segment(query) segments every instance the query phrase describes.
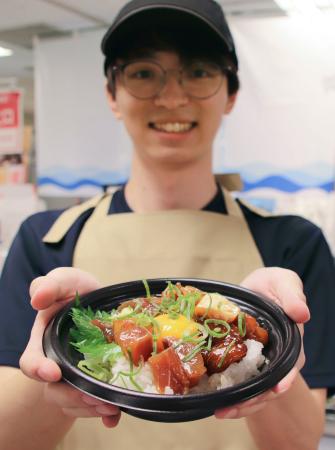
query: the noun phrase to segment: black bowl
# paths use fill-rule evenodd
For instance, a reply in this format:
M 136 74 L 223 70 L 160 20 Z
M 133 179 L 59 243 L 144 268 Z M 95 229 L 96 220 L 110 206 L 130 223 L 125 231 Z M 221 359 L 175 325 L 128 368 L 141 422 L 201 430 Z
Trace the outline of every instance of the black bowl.
M 230 406 L 252 398 L 275 386 L 293 367 L 299 355 L 301 347 L 301 338 L 297 326 L 283 311 L 278 305 L 249 290 L 230 284 L 209 280 L 180 278 L 176 279 L 148 279 L 151 295 L 159 294 L 165 289 L 168 281 L 194 286 L 206 292 L 217 292 L 227 297 L 240 306 L 242 310 L 256 317 L 258 321 L 269 333 L 269 342 L 263 353 L 269 361 L 259 375 L 245 382 L 213 392 L 181 395 L 163 395 L 138 392 L 101 382 L 77 369 L 77 363 L 83 357 L 69 343 L 69 331 L 74 324 L 69 312 L 74 305 L 73 301 L 55 316 L 46 329 L 43 341 L 44 350 L 46 355 L 57 362 L 61 369 L 64 380 L 85 393 L 119 406 L 122 411 L 139 418 L 160 422 L 179 422 L 195 420 L 211 416 L 216 409 Z M 121 303 L 132 298 L 147 296 L 141 280 L 105 287 L 81 297 L 81 306 L 110 311 Z

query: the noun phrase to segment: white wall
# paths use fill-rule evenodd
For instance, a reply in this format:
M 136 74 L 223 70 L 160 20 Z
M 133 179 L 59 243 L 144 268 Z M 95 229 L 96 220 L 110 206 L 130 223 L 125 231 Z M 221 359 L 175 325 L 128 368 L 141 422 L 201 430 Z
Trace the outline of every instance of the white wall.
M 260 19 L 236 19 L 230 20 L 240 59 L 242 87 L 236 109 L 220 130 L 215 147 L 215 171 L 237 170 L 242 173 L 248 190 L 263 187 L 274 187 L 284 192 L 293 192 L 304 187 L 320 187 L 326 191 L 331 189 L 334 178 L 335 146 L 334 120 L 335 112 L 335 16 L 329 13 L 316 18 L 288 17 Z M 119 182 L 126 178 L 129 165 L 131 146 L 121 125 L 115 121 L 108 108 L 104 93 L 104 80 L 102 70 L 103 59 L 99 47 L 104 30 L 74 35 L 70 38 L 40 41 L 36 46 L 36 90 L 38 171 L 40 182 L 40 193 L 45 194 L 85 195 L 92 192 L 91 183 Z M 58 190 L 57 185 L 68 185 L 67 189 Z

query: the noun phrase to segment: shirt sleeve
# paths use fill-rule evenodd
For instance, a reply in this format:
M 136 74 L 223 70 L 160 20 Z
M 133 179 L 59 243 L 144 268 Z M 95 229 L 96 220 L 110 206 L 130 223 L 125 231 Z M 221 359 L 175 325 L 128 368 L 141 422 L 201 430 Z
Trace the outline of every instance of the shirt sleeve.
M 30 336 L 30 332 L 36 315 L 30 304 L 29 287 L 34 278 L 45 275 L 50 271 L 58 267 L 71 267 L 75 244 L 83 226 L 92 211 L 92 208 L 82 214 L 72 226 L 62 240 L 56 244 L 46 244 L 41 240 L 62 212 L 62 210 L 41 212 L 33 215 L 23 222 L 11 246 L 2 271 L 0 282 L 0 365 L 19 367 L 19 359 L 27 344 Z
M 290 269 L 297 273 L 303 281 L 304 289 L 311 315 L 310 321 L 305 325 L 304 342 L 306 361 L 302 374 L 310 387 L 315 388 L 327 388 L 331 394 L 335 387 L 335 340 L 332 334 L 333 323 L 335 315 L 335 273 L 334 260 L 329 247 L 323 234 L 319 227 L 304 218 L 296 216 L 278 216 L 262 217 L 244 208 L 243 210 L 265 266 L 275 266 Z
M 60 247 L 52 248 L 43 244 L 42 238 L 61 211 L 48 211 L 31 216 L 23 222 L 11 246 L 2 271 L 0 282 L 0 365 L 19 367 L 19 359 L 28 342 L 32 325 L 36 315 L 30 304 L 29 287 L 33 279 L 45 274 L 54 268 L 61 265 L 67 265 L 69 258 Z
M 31 229 L 29 220 L 21 225 L 20 229 L 13 242 L 4 265 L 0 282 L 0 364 L 18 367 L 18 363 L 20 356 L 29 338 L 31 327 L 35 317 L 35 311 L 31 308 L 29 298 L 29 286 L 31 281 L 36 277 L 43 274 L 39 263 L 38 250 L 38 246 Z
M 298 273 L 304 284 L 304 289 L 311 315 L 310 321 L 305 325 L 304 344 L 306 355 L 306 362 L 302 374 L 310 387 L 317 388 L 328 387 L 332 393 L 335 386 L 335 340 L 333 334 L 333 325 L 335 314 L 335 273 L 334 260 L 327 243 L 321 230 L 316 226 L 307 221 L 303 222 L 297 221 L 296 226 L 300 231 L 293 229 L 292 231 L 295 238 L 286 254 L 286 267 Z

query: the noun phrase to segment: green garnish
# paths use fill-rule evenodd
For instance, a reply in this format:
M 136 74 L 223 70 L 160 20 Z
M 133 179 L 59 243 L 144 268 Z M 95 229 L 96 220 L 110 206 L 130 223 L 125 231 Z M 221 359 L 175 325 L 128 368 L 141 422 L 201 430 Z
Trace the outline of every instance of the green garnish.
M 108 382 L 111 384 L 115 383 L 116 380 L 120 377 L 122 382 L 126 389 L 128 387 L 124 379 L 124 377 L 128 377 L 132 385 L 139 391 L 143 392 L 143 388 L 138 384 L 134 378 L 141 370 L 143 366 L 143 359 L 140 360 L 140 364 L 138 368 L 139 369 L 134 370 L 134 367 L 132 355 L 130 348 L 127 348 L 127 353 L 129 357 L 129 372 L 121 371 L 120 371 Z
M 187 362 L 191 360 L 195 355 L 203 349 L 205 344 L 206 344 L 206 341 L 202 341 L 192 349 L 187 355 L 182 358 L 182 362 Z
M 76 307 L 80 307 L 80 297 L 78 291 L 76 291 L 74 306 Z
M 153 331 L 152 335 L 153 341 L 153 350 L 152 355 L 158 354 L 157 353 L 157 343 L 160 332 L 160 326 L 158 322 L 153 318 L 152 319 Z
M 238 316 L 238 327 L 239 333 L 241 337 L 245 337 L 246 333 L 246 322 L 245 313 L 241 312 Z
M 204 325 L 210 336 L 217 338 L 223 338 L 228 335 L 231 329 L 230 325 L 225 321 L 224 320 L 216 319 L 206 319 L 204 323 Z M 225 332 L 216 331 L 217 329 L 221 330 L 221 327 L 216 327 L 212 330 L 208 325 L 208 324 L 212 324 L 210 323 L 217 325 L 222 325 L 226 328 Z
M 236 341 L 237 340 L 233 339 L 226 348 L 223 355 L 220 360 L 218 364 L 218 368 L 221 368 L 223 364 L 226 357 L 231 349 L 234 345 Z
M 212 336 L 209 336 L 208 343 L 207 347 L 206 345 L 206 350 L 209 351 L 211 350 L 212 344 L 212 338 L 213 340 Z
M 201 320 L 204 320 L 207 316 L 210 310 L 212 303 L 212 297 L 209 293 L 210 300 L 209 304 L 204 314 L 203 315 L 202 317 L 201 315 Z
M 146 281 L 145 279 L 141 281 L 143 282 L 145 289 L 147 298 L 151 298 L 151 295 L 148 282 L 147 283 L 147 279 Z

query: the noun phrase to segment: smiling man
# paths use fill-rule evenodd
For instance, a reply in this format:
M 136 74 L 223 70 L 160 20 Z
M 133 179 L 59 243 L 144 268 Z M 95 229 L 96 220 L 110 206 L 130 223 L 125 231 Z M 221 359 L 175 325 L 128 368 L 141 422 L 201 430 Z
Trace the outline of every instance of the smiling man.
M 59 443 L 61 450 L 154 449 L 277 450 L 316 450 L 323 428 L 325 397 L 335 386 L 335 340 L 328 335 L 335 314 L 334 301 L 335 283 L 333 259 L 321 231 L 308 221 L 294 216 L 270 217 L 233 198 L 225 188 L 217 183 L 212 170 L 213 142 L 223 119 L 233 109 L 239 88 L 238 62 L 232 37 L 220 6 L 212 0 L 133 0 L 122 9 L 102 41 L 107 96 L 113 115 L 125 125 L 133 144 L 131 173 L 128 182 L 112 195 L 104 195 L 65 211 L 48 211 L 30 217 L 22 225 L 9 253 L 0 282 L 0 365 L 0 377 L 4 396 L 0 408 L 0 447 L 9 450 L 51 450 Z M 116 427 L 120 417 L 118 408 L 90 397 L 58 381 L 62 378 L 58 365 L 43 356 L 41 341 L 46 324 L 59 308 L 77 292 L 84 293 L 108 284 L 155 277 L 199 277 L 238 283 L 260 292 L 282 305 L 287 314 L 300 325 L 301 333 L 311 310 L 312 318 L 305 326 L 306 365 L 303 350 L 294 368 L 274 389 L 242 404 L 216 411 L 216 417 L 187 424 L 152 424 L 125 415 L 116 429 L 110 432 L 106 427 Z M 111 153 L 118 144 L 111 141 Z M 13 404 L 14 394 L 21 402 Z M 27 300 L 30 286 L 31 303 Z M 305 306 L 305 291 L 309 309 Z

